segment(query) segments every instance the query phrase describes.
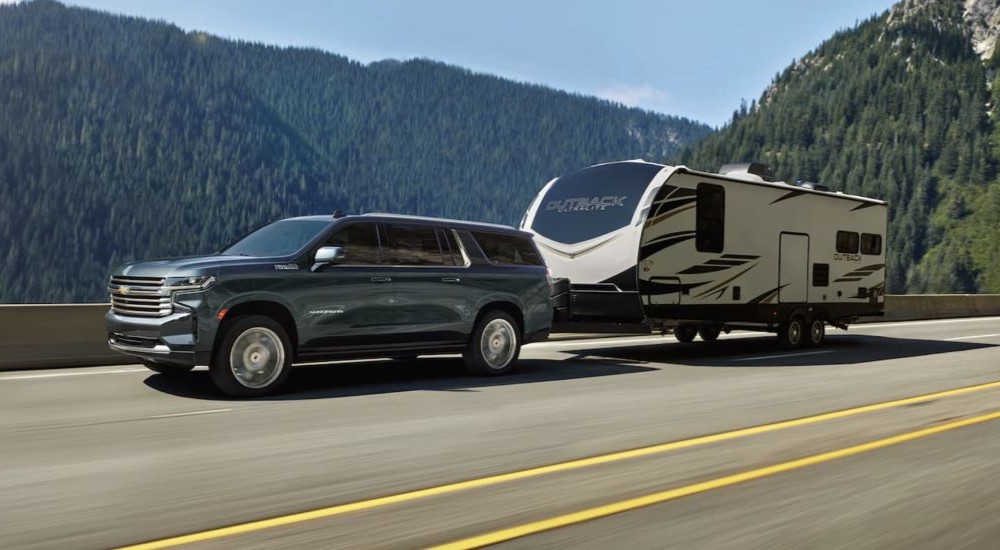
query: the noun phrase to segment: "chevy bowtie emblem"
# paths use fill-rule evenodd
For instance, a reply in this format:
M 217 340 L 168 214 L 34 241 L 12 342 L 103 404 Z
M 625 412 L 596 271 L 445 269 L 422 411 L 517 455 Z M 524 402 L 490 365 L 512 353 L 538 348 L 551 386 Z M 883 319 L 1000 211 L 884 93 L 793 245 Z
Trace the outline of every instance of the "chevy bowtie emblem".
M 119 294 L 126 295 L 131 291 L 130 287 L 126 286 L 120 286 L 118 290 Z

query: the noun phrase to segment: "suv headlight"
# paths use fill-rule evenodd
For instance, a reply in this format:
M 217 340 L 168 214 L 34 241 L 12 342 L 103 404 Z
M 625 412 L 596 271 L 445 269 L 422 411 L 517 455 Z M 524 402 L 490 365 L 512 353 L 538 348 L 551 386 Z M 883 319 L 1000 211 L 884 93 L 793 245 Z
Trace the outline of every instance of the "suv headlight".
M 166 283 L 164 290 L 170 293 L 187 291 L 188 292 L 205 290 L 215 282 L 215 277 L 210 275 L 202 275 L 204 276 L 179 277 L 169 278 Z

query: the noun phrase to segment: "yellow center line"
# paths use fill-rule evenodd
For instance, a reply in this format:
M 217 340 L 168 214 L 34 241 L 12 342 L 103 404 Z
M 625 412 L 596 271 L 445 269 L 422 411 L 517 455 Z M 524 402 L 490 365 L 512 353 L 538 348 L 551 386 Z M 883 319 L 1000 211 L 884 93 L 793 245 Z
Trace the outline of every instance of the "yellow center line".
M 479 548 L 539 533 L 653 505 L 733 485 L 864 453 L 945 432 L 993 420 L 1000 419 L 1000 410 L 991 413 L 832 451 L 818 454 L 786 462 L 638 497 L 492 532 L 434 547 L 429 550 L 461 550 Z
M 550 474 L 568 471 L 663 453 L 797 427 L 878 411 L 986 390 L 1000 388 L 1000 381 L 986 383 L 846 409 L 805 417 L 665 443 L 490 476 L 317 509 L 152 541 L 122 548 L 125 550 L 148 550 L 165 548 L 226 537 L 387 506 L 465 490 L 485 487 Z

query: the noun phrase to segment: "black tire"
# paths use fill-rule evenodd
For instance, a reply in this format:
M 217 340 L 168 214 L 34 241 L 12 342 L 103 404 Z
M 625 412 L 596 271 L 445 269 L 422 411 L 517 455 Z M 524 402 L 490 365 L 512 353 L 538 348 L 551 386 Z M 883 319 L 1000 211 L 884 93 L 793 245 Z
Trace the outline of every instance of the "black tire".
M 463 355 L 467 369 L 474 374 L 484 376 L 493 376 L 508 373 L 514 368 L 521 348 L 521 329 L 517 321 L 509 314 L 500 310 L 491 310 L 483 314 L 477 322 Z
M 224 326 L 225 331 L 210 368 L 211 378 L 218 388 L 230 396 L 239 397 L 261 396 L 272 393 L 285 382 L 290 372 L 293 352 L 287 333 L 280 323 L 269 317 L 258 315 L 248 315 L 235 318 Z
M 698 327 L 693 325 L 682 325 L 674 328 L 674 336 L 679 342 L 686 343 L 692 342 L 698 333 Z
M 808 332 L 807 330 L 805 341 L 806 345 L 810 347 L 821 347 L 825 342 L 825 320 L 821 317 L 815 317 L 810 320 L 807 325 Z
M 780 325 L 778 335 L 778 341 L 781 348 L 788 349 L 795 349 L 803 346 L 806 339 L 806 326 L 804 318 L 796 314 L 786 322 Z
M 708 342 L 712 342 L 717 340 L 721 332 L 721 326 L 715 325 L 703 325 L 698 330 L 698 334 L 703 341 Z
M 167 376 L 181 376 L 190 372 L 195 367 L 184 365 L 176 365 L 159 363 L 149 360 L 145 360 L 141 362 L 145 367 L 154 372 Z

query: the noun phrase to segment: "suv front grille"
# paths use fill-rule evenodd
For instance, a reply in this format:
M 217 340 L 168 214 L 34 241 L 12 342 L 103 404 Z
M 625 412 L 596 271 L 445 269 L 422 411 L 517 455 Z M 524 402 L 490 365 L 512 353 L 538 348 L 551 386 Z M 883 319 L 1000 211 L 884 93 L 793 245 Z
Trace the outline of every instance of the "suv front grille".
M 111 299 L 112 309 L 115 313 L 126 316 L 161 317 L 169 315 L 172 311 L 171 298 L 163 292 L 164 278 L 148 277 L 113 276 L 108 288 Z

